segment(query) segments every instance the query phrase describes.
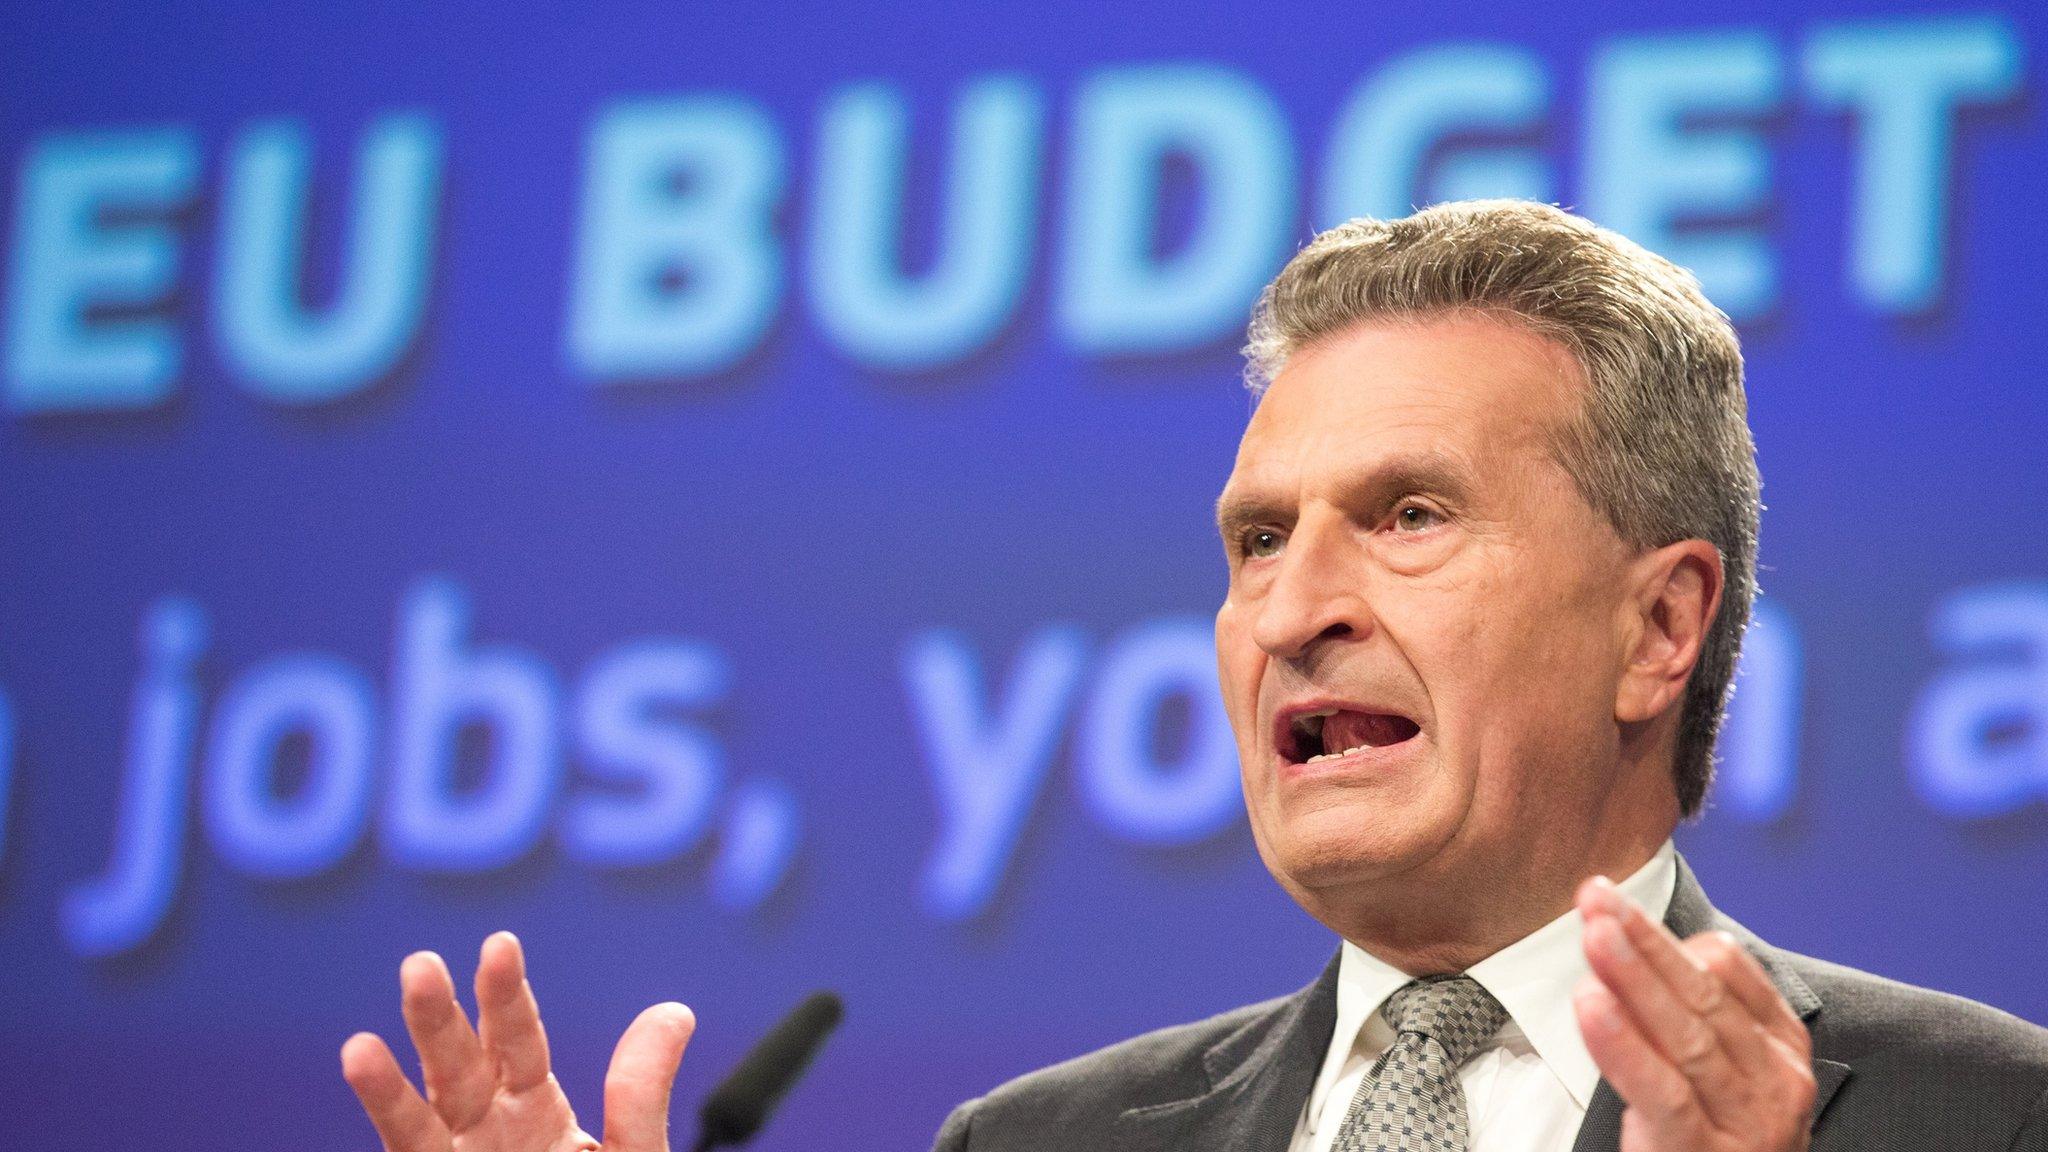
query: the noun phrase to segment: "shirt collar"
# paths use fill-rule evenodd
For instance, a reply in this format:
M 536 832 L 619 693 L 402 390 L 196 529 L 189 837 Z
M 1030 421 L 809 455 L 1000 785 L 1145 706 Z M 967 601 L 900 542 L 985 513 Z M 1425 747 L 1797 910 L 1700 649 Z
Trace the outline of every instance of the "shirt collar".
M 1572 988 L 1590 969 L 1582 949 L 1583 922 L 1575 908 L 1473 966 L 1466 973 L 1496 998 L 1581 1109 L 1586 1108 L 1601 1076 L 1580 1035 L 1571 1001 Z M 1331 1044 L 1309 1100 L 1308 1122 L 1312 1131 L 1362 1031 L 1388 997 L 1412 977 L 1346 940 L 1342 945 L 1337 985 L 1337 1018 Z M 1649 861 L 1617 886 L 1660 922 L 1668 910 L 1676 882 L 1675 848 L 1668 838 Z

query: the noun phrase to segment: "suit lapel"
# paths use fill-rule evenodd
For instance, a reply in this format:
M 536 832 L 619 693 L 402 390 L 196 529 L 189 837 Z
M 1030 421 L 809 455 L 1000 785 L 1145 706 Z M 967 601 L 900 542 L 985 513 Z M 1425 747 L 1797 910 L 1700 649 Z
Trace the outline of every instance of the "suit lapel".
M 1338 959 L 1333 957 L 1317 981 L 1251 1021 L 1205 1051 L 1202 1062 L 1209 1089 L 1194 1097 L 1127 1110 L 1119 1119 L 1115 1146 L 1119 1149 L 1236 1152 L 1286 1152 L 1325 1055 L 1335 1026 Z
M 1821 1001 L 1795 971 L 1771 948 L 1746 929 L 1714 908 L 1681 855 L 1677 860 L 1677 877 L 1673 897 L 1663 923 L 1682 939 L 1714 928 L 1731 932 L 1762 965 L 1776 987 L 1802 1020 L 1809 1022 L 1822 1009 Z M 1619 1147 L 1624 1103 L 1604 1078 L 1598 1084 L 1573 1147 L 1573 1152 L 1615 1152 Z M 1835 1091 L 1851 1072 L 1847 1064 L 1815 1057 L 1813 1069 L 1818 1089 L 1813 1115 L 1816 1123 Z

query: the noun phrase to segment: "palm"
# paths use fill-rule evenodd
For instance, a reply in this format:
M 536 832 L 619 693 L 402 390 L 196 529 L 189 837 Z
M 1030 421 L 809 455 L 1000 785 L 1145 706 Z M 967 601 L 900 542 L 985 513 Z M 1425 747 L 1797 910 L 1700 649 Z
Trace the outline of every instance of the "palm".
M 476 979 L 479 1027 L 474 1030 L 456 998 L 447 966 L 433 953 L 414 953 L 401 966 L 404 1018 L 421 1059 L 425 1096 L 407 1080 L 383 1039 L 365 1032 L 350 1038 L 341 1051 L 344 1071 L 389 1152 L 581 1152 L 601 1146 L 580 1124 L 550 1069 L 547 1044 L 517 939 L 501 932 L 484 941 Z M 605 1080 L 603 1147 L 621 1152 L 666 1152 L 668 1103 L 676 1071 L 694 1026 L 694 1016 L 681 1004 L 664 1003 L 643 1011 L 620 1039 Z
M 566 1152 L 593 1147 L 599 1142 L 580 1127 L 567 1100 L 557 1085 L 552 1082 L 522 1094 L 507 1093 L 496 1095 L 484 1111 L 466 1124 L 449 1123 L 453 1152 L 512 1152 L 532 1148 Z

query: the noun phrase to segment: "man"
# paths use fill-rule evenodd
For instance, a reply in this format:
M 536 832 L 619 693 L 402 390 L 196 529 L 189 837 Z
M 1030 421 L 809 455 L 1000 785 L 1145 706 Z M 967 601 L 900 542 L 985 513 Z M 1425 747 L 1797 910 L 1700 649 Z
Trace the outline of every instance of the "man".
M 1217 509 L 1231 574 L 1215 637 L 1257 849 L 1283 888 L 1343 941 L 1321 979 L 1295 995 L 1147 1036 L 1023 1077 L 957 1109 L 939 1135 L 940 1152 L 1058 1149 L 1505 1152 L 1963 1148 L 2048 1150 L 2048 1033 L 1988 1008 L 1776 950 L 1717 914 L 1669 843 L 1676 822 L 1698 811 L 1754 585 L 1758 487 L 1735 334 L 1686 273 L 1614 234 L 1537 203 L 1473 202 L 1333 228 L 1297 254 L 1260 299 L 1247 352 L 1260 401 Z M 422 1057 L 430 1103 L 410 1088 L 383 1042 L 363 1034 L 344 1047 L 343 1066 L 391 1151 L 590 1148 L 553 1083 L 515 941 L 488 940 L 477 980 L 483 1035 L 471 1034 L 438 957 L 409 957 L 403 972 L 406 1018 Z M 649 1008 L 622 1039 L 606 1088 L 606 1148 L 661 1150 L 668 1090 L 692 1021 L 685 1008 Z

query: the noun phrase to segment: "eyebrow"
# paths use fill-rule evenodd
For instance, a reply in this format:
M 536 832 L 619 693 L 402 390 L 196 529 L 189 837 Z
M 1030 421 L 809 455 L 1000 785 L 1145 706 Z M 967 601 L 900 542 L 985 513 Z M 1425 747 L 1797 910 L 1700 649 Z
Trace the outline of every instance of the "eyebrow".
M 1442 451 L 1422 450 L 1392 456 L 1340 478 L 1336 487 L 1340 501 L 1345 508 L 1378 510 L 1402 496 L 1414 494 L 1433 495 L 1455 505 L 1468 502 L 1472 488 L 1469 467 L 1459 459 Z M 1218 530 L 1226 542 L 1254 524 L 1290 523 L 1296 514 L 1294 504 L 1259 492 L 1253 485 L 1238 489 L 1227 486 L 1215 505 Z

